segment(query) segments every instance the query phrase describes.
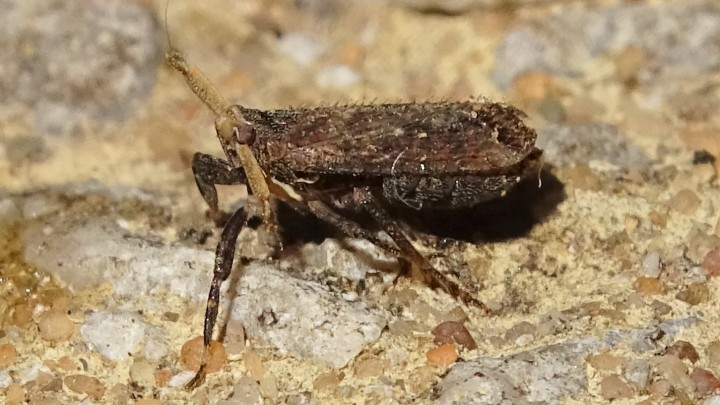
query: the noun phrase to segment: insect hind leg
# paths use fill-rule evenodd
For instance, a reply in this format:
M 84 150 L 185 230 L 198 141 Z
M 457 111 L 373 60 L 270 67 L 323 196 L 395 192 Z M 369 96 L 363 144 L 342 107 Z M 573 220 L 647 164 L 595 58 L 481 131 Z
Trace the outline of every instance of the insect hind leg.
M 438 271 L 412 244 L 405 235 L 397 222 L 391 218 L 383 206 L 379 196 L 381 190 L 374 190 L 370 187 L 355 188 L 355 203 L 364 208 L 380 226 L 393 240 L 405 258 L 418 266 L 429 286 L 433 288 L 440 289 L 470 305 L 474 305 L 487 313 L 491 312 L 486 306 L 457 284 Z

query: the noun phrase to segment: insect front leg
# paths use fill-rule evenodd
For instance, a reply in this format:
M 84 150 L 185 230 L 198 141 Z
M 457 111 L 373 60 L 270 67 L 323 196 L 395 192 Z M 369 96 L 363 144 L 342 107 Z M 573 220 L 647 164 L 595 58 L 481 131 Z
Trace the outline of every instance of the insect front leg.
M 398 223 L 389 216 L 380 199 L 375 193 L 379 195 L 382 191 L 373 191 L 371 187 L 355 188 L 354 197 L 355 203 L 362 207 L 366 210 L 387 234 L 391 237 L 398 247 L 404 257 L 417 265 L 430 287 L 440 289 L 455 297 L 459 298 L 465 303 L 476 306 L 488 313 L 491 311 L 484 304 L 475 298 L 456 283 L 441 273 L 416 249 L 405 235 Z
M 209 206 L 208 216 L 218 225 L 222 225 L 227 218 L 225 214 L 219 210 L 216 185 L 231 185 L 246 184 L 246 177 L 243 169 L 234 167 L 227 161 L 214 156 L 201 153 L 195 153 L 192 162 L 192 169 L 197 186 L 203 198 Z
M 247 213 L 244 208 L 239 208 L 229 219 L 224 228 L 217 246 L 214 266 L 213 277 L 207 300 L 206 311 L 204 319 L 203 342 L 203 351 L 201 359 L 200 367 L 195 376 L 186 386 L 187 389 L 193 389 L 201 385 L 205 381 L 208 354 L 214 328 L 217 318 L 219 306 L 219 298 L 220 288 L 222 284 L 231 274 L 235 252 L 236 244 L 239 234 L 242 229 L 247 223 Z

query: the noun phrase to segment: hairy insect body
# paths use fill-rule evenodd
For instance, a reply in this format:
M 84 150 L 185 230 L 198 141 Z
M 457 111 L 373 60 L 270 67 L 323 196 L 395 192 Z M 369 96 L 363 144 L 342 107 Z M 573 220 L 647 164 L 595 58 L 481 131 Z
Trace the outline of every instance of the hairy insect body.
M 294 200 L 303 201 L 302 195 L 309 188 L 314 192 L 332 192 L 340 183 L 350 192 L 355 185 L 380 187 L 383 197 L 390 203 L 401 204 L 414 208 L 450 209 L 471 206 L 503 195 L 523 178 L 537 170 L 542 153 L 534 145 L 536 134 L 522 122 L 523 113 L 513 107 L 497 103 L 476 102 L 368 105 L 289 110 L 261 111 L 234 106 L 245 119 L 252 134 L 241 134 L 242 140 L 253 139 L 251 145 L 261 166 L 268 168 L 270 177 Z
M 524 113 L 511 106 L 483 101 L 360 105 L 265 111 L 227 105 L 201 72 L 188 64 L 177 51 L 167 54 L 167 62 L 181 73 L 192 90 L 216 115 L 215 125 L 218 138 L 226 155 L 224 159 L 200 153 L 194 155 L 192 168 L 198 189 L 209 207 L 209 215 L 224 228 L 217 247 L 213 279 L 209 290 L 204 329 L 204 350 L 200 368 L 187 387 L 196 388 L 205 378 L 208 350 L 218 314 L 220 287 L 232 271 L 236 239 L 248 220 L 246 209 L 240 208 L 228 218 L 218 209 L 216 185 L 246 184 L 262 206 L 263 223 L 273 230 L 276 225 L 269 198 L 282 199 L 298 209 L 306 210 L 335 226 L 350 237 L 366 239 L 382 249 L 416 266 L 429 286 L 440 289 L 467 303 L 489 311 L 482 303 L 464 288 L 438 271 L 411 243 L 412 236 L 389 214 L 388 205 L 403 205 L 415 208 L 449 209 L 467 207 L 505 194 L 524 178 L 538 173 L 542 152 L 534 146 L 537 133 L 523 124 Z M 349 209 L 367 214 L 391 239 L 381 238 L 346 215 Z

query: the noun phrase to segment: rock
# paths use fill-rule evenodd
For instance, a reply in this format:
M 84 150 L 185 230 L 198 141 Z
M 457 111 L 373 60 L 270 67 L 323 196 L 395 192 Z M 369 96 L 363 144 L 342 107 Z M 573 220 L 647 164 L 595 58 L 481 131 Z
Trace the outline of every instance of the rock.
M 682 360 L 688 360 L 692 363 L 696 363 L 699 359 L 699 355 L 694 346 L 690 343 L 686 341 L 679 340 L 670 345 L 666 349 L 664 354 L 674 356 Z
M 64 384 L 71 390 L 78 393 L 87 395 L 96 401 L 99 401 L 103 396 L 105 392 L 105 387 L 100 380 L 94 377 L 78 374 L 66 376 L 63 380 Z
M 204 347 L 202 335 L 188 341 L 183 344 L 180 354 L 180 362 L 185 370 L 192 371 L 196 371 L 199 369 Z M 227 361 L 227 355 L 222 344 L 214 340 L 211 341 L 208 353 L 206 371 L 209 373 L 218 372 Z
M 348 364 L 369 343 L 377 339 L 386 324 L 385 318 L 377 311 L 372 311 L 366 308 L 364 302 L 348 302 L 340 299 L 318 283 L 295 279 L 284 272 L 271 265 L 260 263 L 252 263 L 247 266 L 239 286 L 238 297 L 232 310 L 232 317 L 242 322 L 248 335 L 265 341 L 282 352 L 290 352 L 303 357 L 311 357 L 325 362 L 335 368 L 341 368 Z
M 16 349 L 14 345 L 10 343 L 0 344 L 0 370 L 4 370 L 15 363 L 17 359 L 17 354 Z
M 35 0 L 20 2 L 1 0 L 0 7 L 4 11 L 0 17 L 0 47 L 5 61 L 0 83 L 4 95 L 13 97 L 0 96 L 0 111 L 8 111 L 18 102 L 31 109 L 32 125 L 43 134 L 62 135 L 73 134 L 87 125 L 87 121 L 121 121 L 131 117 L 146 99 L 153 87 L 158 66 L 161 61 L 161 31 L 149 7 L 143 7 L 140 3 L 117 0 L 94 0 L 82 3 L 72 2 L 47 3 Z
M 469 350 L 473 350 L 477 348 L 477 344 L 463 324 L 459 322 L 447 321 L 438 325 L 432 330 L 432 334 L 435 336 L 434 343 L 440 345 L 450 343 L 455 343 Z
M 691 374 L 691 378 L 695 384 L 697 393 L 701 398 L 717 392 L 720 390 L 720 380 L 711 371 L 700 368 L 694 368 Z
M 43 339 L 55 342 L 61 342 L 69 339 L 76 329 L 75 325 L 66 313 L 52 309 L 43 313 L 38 320 L 40 335 Z
M 88 315 L 80 330 L 80 334 L 91 349 L 95 350 L 105 358 L 115 361 L 121 361 L 140 350 L 140 345 L 143 340 L 150 325 L 143 322 L 136 314 L 125 312 L 112 312 L 100 311 Z
M 558 165 L 569 165 L 575 163 L 581 163 L 585 164 L 595 161 L 607 162 L 625 169 L 637 169 L 647 167 L 649 160 L 638 147 L 615 126 L 602 123 L 592 123 L 590 124 L 568 125 L 552 125 L 542 128 L 538 132 L 537 146 L 544 150 L 544 155 L 548 160 Z
M 600 385 L 601 390 L 601 394 L 605 399 L 610 401 L 618 399 L 623 399 L 632 398 L 634 395 L 632 388 L 627 382 L 623 381 L 621 377 L 617 375 L 611 375 L 603 378 Z
M 437 366 L 446 366 L 452 364 L 457 361 L 458 356 L 457 351 L 454 344 L 450 343 L 446 343 L 439 346 L 428 351 L 426 354 L 427 361 L 431 364 Z
M 720 33 L 720 11 L 712 1 L 695 1 L 663 4 L 625 3 L 615 6 L 562 11 L 545 20 L 516 26 L 508 32 L 496 50 L 497 64 L 492 78 L 498 87 L 506 89 L 516 77 L 528 71 L 543 71 L 551 75 L 576 76 L 584 74 L 593 58 L 612 52 L 619 53 L 632 47 L 648 56 L 643 66 L 632 66 L 633 75 L 645 80 L 657 75 L 691 75 L 714 70 L 720 63 L 720 55 L 716 52 L 716 41 Z
M 499 358 L 482 357 L 471 361 L 457 363 L 435 388 L 437 394 L 436 405 L 475 403 L 482 404 L 509 403 L 560 403 L 565 397 L 585 391 L 587 387 L 587 378 L 584 372 L 576 371 L 582 369 L 587 354 L 604 346 L 598 339 L 589 339 L 550 346 Z

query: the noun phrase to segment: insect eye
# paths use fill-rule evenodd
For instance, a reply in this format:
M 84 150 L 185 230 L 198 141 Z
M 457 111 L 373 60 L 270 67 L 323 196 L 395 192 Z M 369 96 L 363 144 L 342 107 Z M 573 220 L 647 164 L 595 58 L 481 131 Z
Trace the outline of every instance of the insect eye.
M 245 125 L 241 128 L 240 126 L 236 126 L 232 128 L 233 138 L 240 144 L 252 145 L 255 140 L 255 131 L 253 127 L 249 125 Z

